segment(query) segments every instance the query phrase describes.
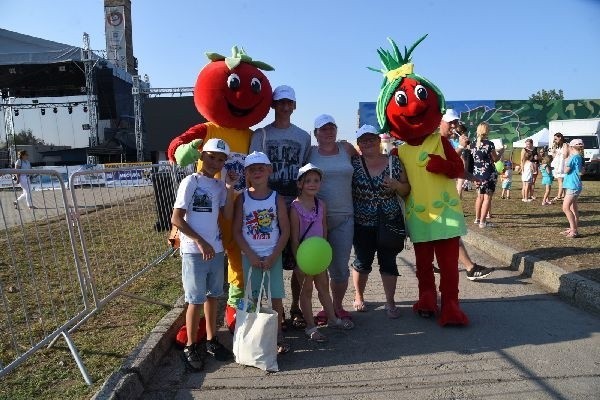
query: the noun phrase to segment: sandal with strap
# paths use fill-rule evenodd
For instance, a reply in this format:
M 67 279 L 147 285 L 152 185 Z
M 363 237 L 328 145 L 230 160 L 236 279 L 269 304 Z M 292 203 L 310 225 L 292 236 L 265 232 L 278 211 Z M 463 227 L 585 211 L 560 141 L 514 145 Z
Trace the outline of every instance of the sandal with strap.
M 326 310 L 321 310 L 315 315 L 314 320 L 315 324 L 318 326 L 323 326 L 327 324 L 328 320 L 327 313 L 324 311 Z
M 283 312 L 281 326 L 281 330 L 284 332 L 286 332 L 289 326 L 288 324 L 288 320 L 286 320 L 286 317 L 285 312 Z
M 335 322 L 331 322 L 327 324 L 327 327 L 336 329 L 347 330 L 353 329 L 355 325 L 354 324 L 352 320 L 348 319 L 344 319 L 338 318 Z
M 384 308 L 386 312 L 387 317 L 391 319 L 396 319 L 400 317 L 401 315 L 401 313 L 400 308 L 396 307 L 395 305 L 391 307 L 386 304 Z
M 291 348 L 291 347 L 290 343 L 286 342 L 284 337 L 283 336 L 280 332 L 277 337 L 277 351 L 278 355 L 283 354 L 290 352 Z
M 343 309 L 336 311 L 336 315 L 338 318 L 352 320 L 352 315 L 347 311 Z
M 326 336 L 320 332 L 319 331 L 317 326 L 314 327 L 309 329 L 305 329 L 305 333 L 308 339 L 308 340 L 313 341 L 319 343 L 323 343 L 328 341 L 328 340 L 327 336 Z
M 307 328 L 306 327 L 306 322 L 301 311 L 302 310 L 292 310 L 294 311 L 290 311 L 290 313 L 291 319 L 290 317 L 292 327 L 299 330 Z

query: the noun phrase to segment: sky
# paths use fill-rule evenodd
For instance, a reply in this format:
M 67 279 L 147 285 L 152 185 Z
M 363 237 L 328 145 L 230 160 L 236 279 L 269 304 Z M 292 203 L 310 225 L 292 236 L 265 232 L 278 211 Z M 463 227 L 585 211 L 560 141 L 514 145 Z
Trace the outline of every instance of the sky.
M 478 0 L 364 1 L 275 1 L 204 1 L 182 0 L 166 2 L 132 0 L 133 51 L 138 60 L 140 75 L 148 74 L 152 86 L 165 88 L 193 86 L 199 71 L 207 62 L 204 52 L 214 52 L 229 55 L 233 45 L 243 46 L 251 57 L 272 64 L 276 71 L 265 72 L 273 87 L 286 83 L 296 89 L 297 107 L 291 121 L 311 133 L 315 116 L 323 113 L 332 114 L 338 123 L 338 138 L 353 141 L 358 121 L 358 102 L 376 101 L 382 81 L 382 75 L 365 67 L 381 67 L 376 50 L 380 47 L 390 49 L 387 37 L 394 39 L 401 47 L 411 45 L 424 34 L 429 35 L 413 52 L 415 72 L 426 77 L 441 89 L 447 100 L 494 100 L 525 99 L 541 89 L 562 89 L 566 99 L 600 98 L 600 0 L 507 0 L 491 2 Z M 83 31 L 89 33 L 92 49 L 105 49 L 103 0 L 12 1 L 0 0 L 0 27 L 20 33 L 81 47 Z M 86 117 L 78 109 L 69 117 L 64 109 L 58 116 L 47 111 L 44 122 L 37 116 L 15 119 L 15 129 L 32 128 L 35 134 L 40 124 L 47 140 L 60 131 L 59 142 L 66 145 L 86 135 L 80 128 Z M 259 127 L 273 120 L 272 111 Z

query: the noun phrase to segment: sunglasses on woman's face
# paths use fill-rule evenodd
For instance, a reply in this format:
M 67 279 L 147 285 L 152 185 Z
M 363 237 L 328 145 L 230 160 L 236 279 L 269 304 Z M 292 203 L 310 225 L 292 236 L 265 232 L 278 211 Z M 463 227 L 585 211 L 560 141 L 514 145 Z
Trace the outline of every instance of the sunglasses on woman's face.
M 360 144 L 372 144 L 378 141 L 380 139 L 377 137 L 373 136 L 371 137 L 367 137 L 358 139 L 357 142 Z

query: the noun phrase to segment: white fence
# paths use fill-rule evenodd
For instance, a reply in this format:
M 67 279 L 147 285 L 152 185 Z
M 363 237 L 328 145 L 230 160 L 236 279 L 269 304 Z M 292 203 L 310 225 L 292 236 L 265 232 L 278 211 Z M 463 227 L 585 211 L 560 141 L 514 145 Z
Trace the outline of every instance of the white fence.
M 10 372 L 43 346 L 51 346 L 60 336 L 65 338 L 86 382 L 91 385 L 91 379 L 79 357 L 75 345 L 68 334 L 105 306 L 117 295 L 127 295 L 126 288 L 140 276 L 173 252 L 166 243 L 166 233 L 170 224 L 170 216 L 178 182 L 190 170 L 175 172 L 170 166 L 146 165 L 105 170 L 83 169 L 70 174 L 68 187 L 61 172 L 41 169 L 18 171 L 45 183 L 44 190 L 31 191 L 34 208 L 30 210 L 23 200 L 16 207 L 13 203 L 21 193 L 21 188 L 13 183 L 7 189 L 0 191 L 0 341 L 0 377 Z M 9 177 L 17 170 L 0 170 L 0 177 Z M 163 304 L 158 301 L 142 299 L 156 303 Z

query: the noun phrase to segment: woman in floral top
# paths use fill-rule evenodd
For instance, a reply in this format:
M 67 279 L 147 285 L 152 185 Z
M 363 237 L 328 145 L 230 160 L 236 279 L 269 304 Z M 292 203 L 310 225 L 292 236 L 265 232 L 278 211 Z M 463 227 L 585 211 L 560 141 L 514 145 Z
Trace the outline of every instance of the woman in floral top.
M 364 300 L 364 293 L 369 274 L 372 270 L 372 264 L 376 253 L 386 299 L 385 310 L 388 317 L 394 319 L 400 317 L 400 309 L 396 307 L 394 298 L 397 279 L 399 275 L 396 260 L 398 252 L 381 248 L 377 245 L 378 217 L 378 206 L 390 220 L 402 214 L 402 210 L 398 195 L 405 196 L 410 192 L 410 186 L 404 170 L 398 157 L 382 154 L 380 150 L 381 139 L 374 127 L 370 125 L 363 125 L 357 132 L 357 143 L 362 156 L 353 156 L 351 160 L 354 171 L 352 181 L 352 196 L 354 207 L 354 236 L 353 243 L 355 255 L 355 260 L 352 265 L 352 274 L 355 291 L 354 310 L 362 312 L 367 310 Z
M 477 139 L 476 143 L 472 144 L 470 149 L 474 160 L 474 169 L 473 174 L 479 183 L 478 195 L 475 202 L 475 222 L 481 228 L 493 226 L 486 218 L 491 207 L 492 198 L 495 191 L 498 175 L 494 163 L 500 159 L 504 151 L 504 147 L 497 152 L 493 143 L 487 139 L 489 131 L 489 123 L 483 122 L 477 126 Z

